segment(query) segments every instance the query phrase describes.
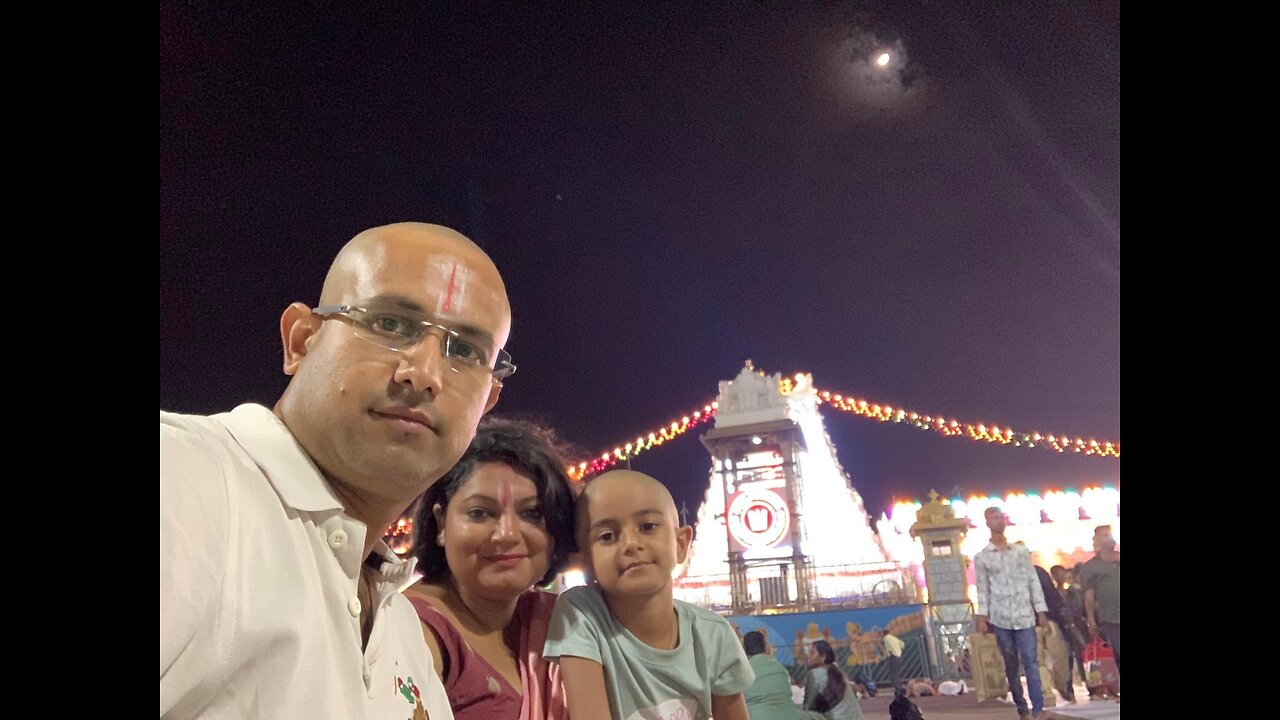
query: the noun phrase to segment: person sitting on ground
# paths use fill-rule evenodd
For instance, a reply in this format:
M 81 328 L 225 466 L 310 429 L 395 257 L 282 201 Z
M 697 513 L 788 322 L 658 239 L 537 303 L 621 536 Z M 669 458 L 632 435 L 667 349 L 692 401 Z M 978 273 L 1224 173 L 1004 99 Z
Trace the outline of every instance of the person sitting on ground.
M 820 712 L 829 720 L 861 720 L 861 714 L 858 700 L 849 683 L 835 662 L 834 648 L 825 640 L 817 640 L 811 645 L 807 656 L 809 671 L 806 683 L 804 709 Z
M 938 694 L 937 689 L 931 681 L 925 678 L 910 679 L 906 681 L 906 688 L 909 696 L 913 697 L 934 696 Z
M 797 720 L 799 717 L 791 690 L 790 676 L 785 667 L 774 658 L 763 633 L 759 631 L 751 631 L 743 634 L 742 643 L 755 677 L 753 684 L 743 692 L 750 720 Z

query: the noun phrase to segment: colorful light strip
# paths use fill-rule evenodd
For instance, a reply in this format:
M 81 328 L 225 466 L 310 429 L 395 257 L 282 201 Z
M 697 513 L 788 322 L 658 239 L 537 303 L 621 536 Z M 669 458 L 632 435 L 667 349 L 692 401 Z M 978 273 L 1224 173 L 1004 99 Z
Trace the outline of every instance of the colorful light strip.
M 712 402 L 661 427 L 644 434 L 637 436 L 635 440 L 619 446 L 592 459 L 582 461 L 567 468 L 567 472 L 572 480 L 580 481 L 650 449 L 657 447 L 684 434 L 689 430 L 707 422 L 714 416 L 719 407 L 717 402 Z
M 1045 448 L 1061 453 L 1072 452 L 1090 456 L 1120 458 L 1120 441 L 1105 441 L 1060 435 L 1043 435 L 1037 432 L 1021 433 L 1010 428 L 993 425 L 963 423 L 958 420 L 914 412 L 861 399 L 819 390 L 817 394 L 818 401 L 841 411 L 882 422 L 907 423 L 921 430 L 932 430 L 946 437 L 965 436 L 974 441 L 1028 448 Z

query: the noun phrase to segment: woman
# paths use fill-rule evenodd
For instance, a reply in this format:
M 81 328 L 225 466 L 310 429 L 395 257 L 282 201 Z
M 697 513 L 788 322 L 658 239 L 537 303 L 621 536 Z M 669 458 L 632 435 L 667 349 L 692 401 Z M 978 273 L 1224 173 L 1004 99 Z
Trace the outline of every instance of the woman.
M 414 521 L 414 549 L 423 581 L 405 591 L 421 619 L 423 631 L 457 720 L 561 720 L 566 717 L 558 666 L 545 662 L 541 654 L 556 596 L 533 587 L 551 582 L 574 550 L 573 499 L 562 456 L 551 433 L 525 421 L 485 419 L 460 462 L 423 494 Z
M 809 670 L 805 690 L 804 709 L 820 713 L 830 720 L 860 720 L 861 714 L 858 701 L 848 682 L 835 662 L 835 655 L 832 646 L 825 639 L 812 642 L 807 654 Z

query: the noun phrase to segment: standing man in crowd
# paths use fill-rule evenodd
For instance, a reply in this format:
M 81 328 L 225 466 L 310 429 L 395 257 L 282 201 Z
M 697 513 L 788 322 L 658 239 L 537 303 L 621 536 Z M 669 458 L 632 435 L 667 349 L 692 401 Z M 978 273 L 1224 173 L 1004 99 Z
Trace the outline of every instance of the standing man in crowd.
M 1080 572 L 1080 582 L 1085 591 L 1085 610 L 1089 630 L 1102 636 L 1112 648 L 1118 670 L 1120 666 L 1120 553 L 1116 550 L 1117 544 L 1110 525 L 1101 525 L 1095 529 L 1093 541 L 1096 555 L 1084 563 Z
M 994 630 L 1003 657 L 1007 678 L 1019 716 L 1039 719 L 1043 710 L 1043 692 L 1037 657 L 1036 625 L 1045 625 L 1047 608 L 1040 583 L 1031 560 L 1030 552 L 1022 543 L 1010 543 L 1005 535 L 1007 521 L 1000 507 L 992 506 L 985 511 L 984 517 L 991 534 L 991 542 L 975 557 L 975 573 L 978 602 L 976 613 L 977 631 L 982 634 Z M 1019 670 L 1020 661 L 1027 678 L 1027 690 L 1031 697 L 1030 710 L 1024 697 Z

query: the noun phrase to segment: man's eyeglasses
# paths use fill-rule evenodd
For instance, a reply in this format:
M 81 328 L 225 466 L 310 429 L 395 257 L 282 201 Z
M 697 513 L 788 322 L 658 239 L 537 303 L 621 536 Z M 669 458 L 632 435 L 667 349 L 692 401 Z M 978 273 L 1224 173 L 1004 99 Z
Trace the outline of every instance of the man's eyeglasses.
M 477 374 L 482 372 L 491 374 L 494 380 L 500 382 L 514 373 L 516 368 L 506 350 L 489 351 L 479 342 L 468 339 L 456 331 L 424 319 L 406 310 L 363 307 L 348 305 L 329 305 L 315 308 L 312 312 L 320 316 L 341 316 L 351 320 L 356 336 L 375 344 L 397 352 L 406 351 L 415 346 L 434 329 L 440 331 L 443 356 L 448 360 L 453 371 Z

